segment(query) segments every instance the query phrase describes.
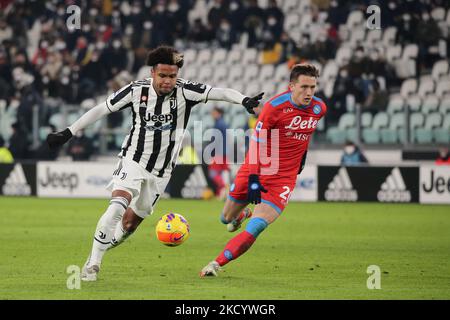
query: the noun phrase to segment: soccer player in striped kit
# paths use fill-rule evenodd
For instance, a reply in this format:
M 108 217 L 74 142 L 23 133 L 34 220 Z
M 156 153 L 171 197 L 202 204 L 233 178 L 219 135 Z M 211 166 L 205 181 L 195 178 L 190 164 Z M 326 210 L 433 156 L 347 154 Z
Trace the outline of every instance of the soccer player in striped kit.
M 82 281 L 96 281 L 105 251 L 118 245 L 133 233 L 146 216 L 151 214 L 160 196 L 164 191 L 176 163 L 191 110 L 196 104 L 209 101 L 225 101 L 243 105 L 249 113 L 254 113 L 253 108 L 257 107 L 263 94 L 253 97 L 247 97 L 235 90 L 226 88 L 215 88 L 205 84 L 188 81 L 178 78 L 178 71 L 183 65 L 183 55 L 170 46 L 160 46 L 149 53 L 147 63 L 151 68 L 151 77 L 133 82 L 109 96 L 106 101 L 96 106 L 83 115 L 64 131 L 49 134 L 47 141 L 51 148 L 59 147 L 68 141 L 75 133 L 110 113 L 125 110 L 132 112 L 132 122 L 130 131 L 124 140 L 119 155 L 119 161 L 108 188 L 113 193 L 109 206 L 98 222 L 91 252 L 82 270 Z
M 297 175 L 301 172 L 305 163 L 307 150 L 311 136 L 316 129 L 319 120 L 325 115 L 327 108 L 322 100 L 314 96 L 317 85 L 318 71 L 313 65 L 301 64 L 293 67 L 290 76 L 289 90 L 277 95 L 266 102 L 258 119 L 251 137 L 250 147 L 244 163 L 240 168 L 232 185 L 221 216 L 222 223 L 227 224 L 228 231 L 233 232 L 239 229 L 244 220 L 250 218 L 244 230 L 229 241 L 221 253 L 201 270 L 200 276 L 217 276 L 217 271 L 223 266 L 231 261 L 236 259 L 250 248 L 261 232 L 277 219 L 284 209 L 296 184 Z M 247 207 L 248 203 L 256 204 L 253 214 Z

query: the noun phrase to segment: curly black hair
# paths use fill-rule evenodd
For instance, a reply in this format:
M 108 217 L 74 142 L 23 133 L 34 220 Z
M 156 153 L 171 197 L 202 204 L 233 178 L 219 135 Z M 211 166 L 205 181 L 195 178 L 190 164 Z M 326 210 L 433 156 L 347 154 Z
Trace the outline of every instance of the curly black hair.
M 148 52 L 147 61 L 147 65 L 152 67 L 158 64 L 162 64 L 175 65 L 181 68 L 184 63 L 184 59 L 183 55 L 172 47 L 168 46 L 160 46 Z

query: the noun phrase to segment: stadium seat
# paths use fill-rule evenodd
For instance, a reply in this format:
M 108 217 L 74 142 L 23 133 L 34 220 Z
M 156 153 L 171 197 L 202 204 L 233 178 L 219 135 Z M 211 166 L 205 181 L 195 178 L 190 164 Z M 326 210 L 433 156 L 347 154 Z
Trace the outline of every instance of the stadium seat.
M 434 128 L 433 130 L 433 134 L 434 140 L 436 143 L 449 144 L 450 142 L 450 114 L 446 114 L 443 119 L 442 126 L 439 128 Z
M 387 113 L 385 112 L 378 112 L 374 117 L 371 128 L 364 128 L 362 131 L 362 135 L 363 141 L 369 144 L 379 143 L 380 141 L 380 129 L 385 128 L 388 126 L 389 122 L 389 117 Z
M 358 45 L 363 43 L 365 36 L 365 28 L 359 28 L 355 29 L 351 29 L 350 32 L 350 39 L 349 41 L 351 46 L 354 47 L 358 46 Z
M 85 135 L 90 138 L 94 137 L 97 134 L 105 127 L 105 123 L 106 119 L 104 118 L 100 120 L 95 122 L 91 125 L 87 126 L 85 129 Z M 130 130 L 130 126 L 132 122 L 132 120 L 131 111 L 124 111 L 122 112 L 123 116 L 123 119 L 120 127 L 123 132 L 127 132 Z
M 391 26 L 384 30 L 382 41 L 384 47 L 388 48 L 394 45 L 397 33 L 397 27 Z M 401 51 L 401 46 L 400 49 Z
M 389 101 L 387 108 L 387 113 L 392 114 L 397 113 L 395 112 L 400 112 L 404 111 L 405 101 L 402 96 L 398 94 L 395 94 L 390 96 Z
M 276 85 L 272 82 L 264 82 L 260 91 L 265 93 L 263 99 L 265 101 L 266 101 L 278 93 Z
M 363 128 L 367 128 L 371 126 L 372 124 L 373 117 L 371 113 L 369 112 L 363 112 L 361 115 L 361 127 Z
M 432 113 L 426 116 L 425 124 L 423 128 L 417 128 L 414 133 L 415 139 L 418 143 L 422 144 L 427 143 L 431 143 L 433 139 L 433 129 L 441 127 L 442 121 L 442 115 L 439 113 Z
M 368 45 L 366 46 L 371 46 L 375 43 L 379 42 L 382 38 L 382 34 L 383 34 L 381 29 L 375 29 L 371 30 L 368 30 L 366 34 L 366 38 L 365 43 Z
M 403 81 L 400 90 L 400 94 L 405 98 L 417 92 L 417 86 L 418 88 L 417 80 L 415 79 L 407 79 Z
M 356 142 L 358 138 L 358 135 L 357 128 L 348 128 L 346 131 L 346 141 L 349 141 Z
M 300 16 L 295 12 L 291 12 L 285 17 L 284 24 L 284 30 L 291 30 L 298 25 L 299 25 L 300 21 Z
M 242 71 L 243 69 L 241 65 L 236 65 L 235 63 L 230 69 L 228 75 L 228 83 L 234 83 L 242 78 Z
M 227 80 L 228 76 L 228 67 L 224 65 L 218 65 L 214 70 L 212 79 L 214 84 L 217 85 Z
M 438 111 L 439 105 L 439 100 L 436 95 L 431 95 L 427 97 L 423 100 L 422 107 L 421 109 L 424 114 L 427 114 Z
M 395 67 L 396 73 L 399 78 L 415 77 L 417 73 L 416 66 L 416 61 L 418 54 L 418 44 L 407 44 L 403 50 L 402 57 L 395 62 Z
M 71 124 L 73 123 L 80 118 L 80 116 L 84 113 L 80 111 L 75 111 L 77 112 L 70 112 L 67 117 L 67 124 Z
M 359 29 L 355 27 L 357 27 L 364 23 L 364 15 L 362 11 L 358 10 L 353 10 L 355 11 L 351 11 L 347 18 L 346 24 L 345 24 L 348 29 L 348 30 L 352 30 Z
M 212 65 L 216 66 L 224 63 L 227 57 L 227 50 L 222 48 L 220 48 L 215 50 L 212 57 L 212 62 L 211 60 Z
M 301 19 L 300 23 L 299 30 L 303 31 L 308 30 L 312 29 L 311 28 L 312 22 L 313 24 L 312 18 L 312 14 L 308 12 L 301 15 Z
M 354 95 L 350 94 L 347 94 L 346 97 L 346 102 L 345 107 L 347 112 L 355 112 L 356 102 Z
M 336 127 L 332 127 L 327 130 L 326 135 L 327 140 L 334 144 L 344 144 L 347 138 L 347 134 L 346 130 L 342 130 Z
M 276 93 L 279 94 L 288 90 L 288 83 L 286 82 L 280 82 L 277 87 Z
M 446 98 L 446 99 L 441 100 L 439 108 L 439 112 L 444 115 L 447 115 L 445 114 L 450 113 L 450 98 Z
M 247 65 L 243 70 L 244 70 L 243 77 L 243 81 L 247 83 L 251 81 L 255 81 L 259 74 L 259 65 L 255 64 L 249 64 L 251 65 Z
M 295 43 L 299 43 L 301 42 L 303 37 L 303 33 L 301 29 L 301 26 L 299 26 L 289 30 L 289 36 Z
M 435 7 L 431 12 L 431 16 L 436 22 L 443 21 L 445 19 L 445 15 L 446 13 L 444 8 L 442 7 Z
M 289 81 L 289 76 L 290 72 L 286 64 L 280 64 L 276 66 L 275 70 L 274 81 L 277 82 L 284 82 Z
M 443 80 L 445 81 L 440 81 L 437 86 L 436 91 L 436 95 L 441 98 L 442 97 L 446 94 L 450 93 L 450 80 Z
M 272 81 L 275 70 L 275 69 L 274 65 L 270 64 L 266 64 L 261 67 L 260 72 L 258 78 L 259 81 L 264 81 L 262 82 L 268 81 Z
M 213 73 L 214 71 L 211 65 L 206 65 L 201 68 L 197 77 L 197 80 L 202 83 L 210 83 L 212 79 Z
M 208 65 L 211 60 L 212 56 L 212 53 L 210 49 L 201 49 L 198 53 L 195 63 L 198 65 L 196 66 L 201 66 Z
M 66 121 L 61 113 L 56 113 L 51 116 L 50 117 L 48 122 L 50 123 L 48 124 L 54 125 L 58 131 L 59 130 L 62 129 L 66 127 Z
M 402 47 L 400 44 L 396 44 L 398 45 L 395 45 L 387 47 L 386 55 L 386 59 L 389 64 L 393 64 L 401 57 Z
M 237 49 L 233 49 L 229 51 L 226 59 L 226 63 L 228 66 L 232 66 L 239 62 L 241 58 L 242 54 L 241 50 Z
M 407 102 L 410 112 L 417 112 L 421 110 L 422 104 L 422 99 L 417 95 L 413 95 L 409 97 L 408 96 Z
M 229 127 L 232 128 L 239 129 L 237 128 L 244 129 L 247 124 L 248 119 L 247 116 L 243 115 L 239 115 L 232 118 Z
M 414 138 L 415 132 L 418 128 L 420 128 L 424 126 L 425 118 L 424 114 L 423 114 L 420 112 L 416 112 L 411 114 L 410 115 L 410 119 L 409 123 L 410 129 L 409 127 L 411 140 L 415 139 Z
M 336 127 L 332 127 L 327 130 L 327 138 L 331 143 L 336 144 L 341 144 L 345 142 L 347 138 L 347 129 L 355 127 L 356 122 L 355 118 L 356 118 L 354 113 L 344 113 L 339 119 L 338 125 Z
M 137 74 L 136 79 L 140 79 L 139 80 L 148 78 L 149 76 L 150 78 L 151 71 L 151 67 L 149 66 L 142 66 L 139 70 Z
M 244 92 L 246 93 L 244 94 L 251 96 L 259 94 L 261 91 L 261 87 L 259 83 L 255 81 L 250 81 L 252 82 L 248 82 L 248 84 L 247 84 Z
M 335 61 L 333 60 L 329 60 L 325 66 L 323 70 L 323 72 L 321 78 L 327 81 L 331 79 L 336 79 L 338 72 L 338 67 Z
M 352 51 L 351 47 L 347 47 L 341 46 L 337 51 L 335 60 L 338 66 L 341 67 L 345 65 L 349 62 L 352 55 Z
M 415 59 L 417 58 L 419 49 L 417 44 L 413 43 L 406 45 L 403 50 L 402 57 L 402 59 Z
M 386 144 L 391 144 L 398 143 L 399 141 L 399 131 L 404 130 L 405 124 L 405 114 L 403 113 L 396 113 L 392 115 L 390 119 L 389 128 L 384 128 L 380 129 L 381 141 Z
M 184 65 L 187 66 L 191 65 L 191 64 L 196 62 L 197 55 L 197 51 L 194 49 L 188 49 L 184 51 Z
M 312 5 L 310 0 L 299 0 L 298 8 L 299 12 L 308 11 L 312 11 Z
M 38 132 L 39 140 L 41 141 L 45 141 L 48 135 L 48 134 L 52 132 L 52 128 L 49 126 L 43 126 L 39 128 Z
M 182 78 L 188 80 L 192 80 L 197 79 L 197 74 L 198 68 L 194 65 L 186 65 L 185 67 L 181 69 L 182 71 Z
M 16 122 L 17 120 L 17 108 L 10 105 L 8 109 L 6 100 L 0 100 L 0 137 L 3 137 L 5 141 L 9 140 L 12 134 L 12 124 Z
M 244 51 L 244 55 L 243 53 L 241 64 L 245 66 L 252 64 L 256 64 L 259 62 L 258 59 L 258 51 L 254 48 L 248 48 Z
M 437 81 L 444 75 L 448 74 L 449 70 L 449 64 L 447 60 L 441 60 L 434 63 L 431 74 L 432 74 L 433 80 L 434 78 L 436 82 Z
M 418 90 L 418 94 L 423 98 L 425 98 L 427 94 L 433 93 L 435 89 L 435 85 L 433 80 L 429 80 L 427 81 L 421 81 Z
M 298 0 L 284 0 L 283 4 L 279 6 L 283 8 L 283 12 L 289 12 L 296 11 L 298 4 L 299 6 Z

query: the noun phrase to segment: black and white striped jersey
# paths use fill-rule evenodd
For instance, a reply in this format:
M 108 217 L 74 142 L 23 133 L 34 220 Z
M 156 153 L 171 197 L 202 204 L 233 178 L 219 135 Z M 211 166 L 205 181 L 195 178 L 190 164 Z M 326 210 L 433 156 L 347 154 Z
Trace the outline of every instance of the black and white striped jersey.
M 176 163 L 189 117 L 191 109 L 196 104 L 207 101 L 211 86 L 181 79 L 177 80 L 176 86 L 172 92 L 164 96 L 158 96 L 152 85 L 152 77 L 144 80 L 135 81 L 117 91 L 107 98 L 106 104 L 110 112 L 114 112 L 122 110 L 131 110 L 132 116 L 132 122 L 130 131 L 123 141 L 119 157 L 125 157 L 138 163 L 148 171 L 159 177 L 169 177 Z

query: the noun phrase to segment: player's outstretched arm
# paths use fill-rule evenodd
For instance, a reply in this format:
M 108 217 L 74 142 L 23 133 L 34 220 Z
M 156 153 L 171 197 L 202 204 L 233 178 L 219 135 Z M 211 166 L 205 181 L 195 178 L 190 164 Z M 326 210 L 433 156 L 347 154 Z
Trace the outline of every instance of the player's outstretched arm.
M 74 134 L 78 131 L 82 129 L 95 122 L 110 112 L 108 109 L 106 102 L 104 102 L 99 104 L 84 114 L 76 121 L 70 126 L 64 130 L 59 132 L 51 133 L 48 135 L 46 140 L 50 148 L 56 148 L 61 146 L 71 139 Z
M 221 101 L 225 101 L 237 104 L 242 104 L 250 114 L 255 114 L 254 110 L 259 104 L 264 94 L 265 93 L 261 93 L 253 97 L 248 97 L 233 89 L 227 88 L 212 88 L 208 95 L 208 100 Z

